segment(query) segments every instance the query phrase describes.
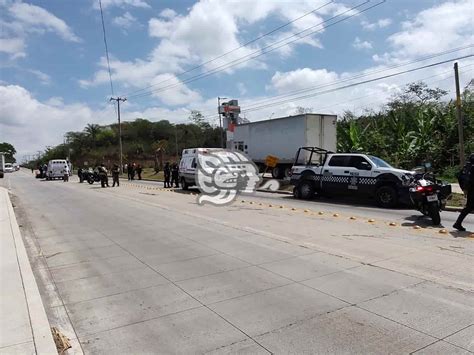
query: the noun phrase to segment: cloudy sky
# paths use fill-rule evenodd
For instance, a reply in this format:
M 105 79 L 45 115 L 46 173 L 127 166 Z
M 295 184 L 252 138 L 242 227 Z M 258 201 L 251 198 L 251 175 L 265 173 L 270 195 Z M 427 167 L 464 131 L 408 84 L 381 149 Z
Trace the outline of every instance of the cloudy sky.
M 183 0 L 102 0 L 114 94 L 127 97 L 128 101 L 121 106 L 124 121 L 142 117 L 154 121 L 165 119 L 175 122 L 185 122 L 191 109 L 201 110 L 211 123 L 216 123 L 217 96 L 238 99 L 246 117 L 252 121 L 292 114 L 299 105 L 321 113 L 340 113 L 346 110 L 378 109 L 386 99 L 396 93 L 407 83 L 418 80 L 449 90 L 448 99 L 453 96 L 452 62 L 394 77 L 333 91 L 350 84 L 474 53 L 474 0 L 372 0 L 368 3 L 363 0 L 202 0 L 198 2 Z M 18 151 L 18 158 L 62 142 L 64 133 L 73 130 L 82 130 L 87 123 L 109 124 L 116 120 L 114 108 L 108 101 L 112 94 L 104 46 L 99 0 L 44 0 L 28 1 L 0 0 L 0 141 L 12 142 Z M 474 60 L 460 59 L 461 85 L 465 86 L 474 75 Z

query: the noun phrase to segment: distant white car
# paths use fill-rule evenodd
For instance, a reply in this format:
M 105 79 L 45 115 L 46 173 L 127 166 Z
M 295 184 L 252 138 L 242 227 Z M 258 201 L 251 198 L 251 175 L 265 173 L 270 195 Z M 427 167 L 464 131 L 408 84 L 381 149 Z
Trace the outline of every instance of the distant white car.
M 15 171 L 14 166 L 13 168 L 13 164 L 9 163 L 5 163 L 4 168 L 4 172 L 6 173 L 10 173 Z

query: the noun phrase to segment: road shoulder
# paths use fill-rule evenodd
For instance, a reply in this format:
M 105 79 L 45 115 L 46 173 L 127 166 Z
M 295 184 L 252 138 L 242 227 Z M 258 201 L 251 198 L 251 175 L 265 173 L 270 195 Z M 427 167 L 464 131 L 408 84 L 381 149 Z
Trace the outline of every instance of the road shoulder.
M 26 351 L 26 347 L 39 354 L 56 354 L 57 352 L 46 313 L 28 257 L 7 189 L 0 187 L 0 222 L 2 258 L 0 262 L 1 268 L 1 277 L 2 296 L 0 331 L 2 335 L 0 345 L 0 352 L 17 349 L 20 345 Z

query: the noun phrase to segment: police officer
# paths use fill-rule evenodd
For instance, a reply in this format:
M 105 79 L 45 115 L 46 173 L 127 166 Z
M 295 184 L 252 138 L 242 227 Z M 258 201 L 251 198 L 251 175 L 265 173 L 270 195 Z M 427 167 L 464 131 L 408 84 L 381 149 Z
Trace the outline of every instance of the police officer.
M 170 162 L 166 162 L 165 166 L 164 167 L 164 186 L 165 188 L 169 188 L 172 186 L 170 185 L 171 169 L 169 163 Z
M 171 175 L 172 177 L 171 186 L 171 188 L 174 182 L 176 188 L 180 187 L 179 186 L 179 168 L 177 163 L 174 163 L 172 167 Z
M 108 176 L 107 174 L 108 172 L 104 164 L 101 164 L 98 170 L 99 172 L 100 179 L 102 188 L 109 187 L 108 180 Z
M 465 208 L 461 211 L 456 223 L 452 226 L 456 229 L 460 231 L 465 231 L 466 229 L 461 225 L 466 216 L 474 211 L 474 153 L 470 155 L 470 169 L 469 176 L 470 174 L 469 182 L 466 189 L 467 191 L 467 202 Z
M 115 163 L 112 169 L 113 184 L 112 187 L 116 187 L 115 186 L 116 183 L 118 188 L 119 186 L 119 178 L 120 170 L 118 165 L 116 164 Z

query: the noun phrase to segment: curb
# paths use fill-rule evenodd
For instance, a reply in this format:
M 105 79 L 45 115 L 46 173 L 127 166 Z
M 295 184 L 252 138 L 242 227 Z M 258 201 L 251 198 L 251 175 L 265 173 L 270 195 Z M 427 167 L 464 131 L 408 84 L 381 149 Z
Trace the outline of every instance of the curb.
M 6 196 L 8 213 L 19 265 L 21 275 L 29 314 L 35 348 L 37 354 L 58 354 L 57 349 L 51 333 L 51 329 L 41 297 L 30 263 L 23 241 L 19 227 L 16 219 L 11 201 L 7 190 L 3 188 L 0 189 Z

